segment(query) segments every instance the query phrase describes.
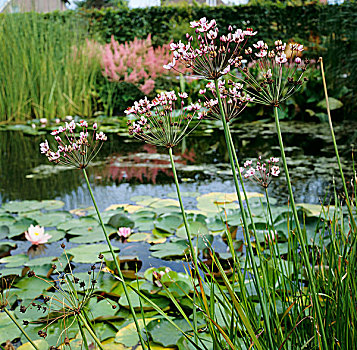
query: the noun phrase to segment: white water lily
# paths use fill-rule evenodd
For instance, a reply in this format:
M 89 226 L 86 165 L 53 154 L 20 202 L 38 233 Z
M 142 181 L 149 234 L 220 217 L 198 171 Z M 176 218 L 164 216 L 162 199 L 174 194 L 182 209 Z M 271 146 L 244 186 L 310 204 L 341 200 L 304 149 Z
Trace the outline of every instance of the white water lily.
M 34 226 L 31 224 L 27 231 L 25 233 L 25 238 L 29 241 L 34 245 L 37 245 L 47 243 L 48 241 L 52 236 L 48 234 L 45 234 L 44 227 L 42 227 L 38 225 Z

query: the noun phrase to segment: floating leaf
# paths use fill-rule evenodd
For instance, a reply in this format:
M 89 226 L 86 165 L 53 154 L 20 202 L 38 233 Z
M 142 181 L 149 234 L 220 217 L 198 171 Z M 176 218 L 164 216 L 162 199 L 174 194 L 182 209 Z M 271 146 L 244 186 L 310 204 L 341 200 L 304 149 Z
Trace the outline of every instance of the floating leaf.
M 0 260 L 0 264 L 6 264 L 6 268 L 17 267 L 22 266 L 27 262 L 29 261 L 29 257 L 25 254 L 17 254 L 19 255 L 8 256 L 1 259 Z
M 181 192 L 181 197 L 191 197 L 195 198 L 201 194 L 198 192 Z M 171 198 L 175 198 L 176 200 L 177 196 L 177 192 L 171 192 L 167 193 L 167 196 Z
M 6 211 L 13 213 L 19 213 L 42 209 L 45 208 L 46 204 L 39 201 L 33 200 L 26 200 L 24 201 L 11 201 L 7 203 L 4 204 L 3 207 Z
M 65 203 L 63 201 L 55 200 L 45 200 L 41 201 L 41 205 L 42 203 L 44 206 L 43 208 L 47 210 L 57 210 L 63 207 Z
M 138 344 L 139 342 L 139 337 L 137 331 L 136 326 L 134 322 L 132 322 L 127 325 L 119 330 L 115 337 L 115 342 L 118 343 L 125 345 L 127 347 L 132 347 Z M 144 326 L 142 318 L 138 320 L 139 328 L 143 329 Z M 147 318 L 145 321 L 148 322 Z
M 174 234 L 176 230 L 182 223 L 182 217 L 180 216 L 172 215 L 169 215 L 158 218 L 155 224 L 155 227 L 160 230 L 170 233 Z
M 39 340 L 34 340 L 34 344 L 37 346 L 38 350 L 47 350 L 49 349 L 49 345 L 46 340 L 42 339 L 37 339 Z M 19 350 L 32 350 L 34 349 L 31 343 L 29 342 L 26 343 L 22 345 L 17 348 Z
M 139 205 L 125 204 L 114 204 L 105 209 L 105 211 L 114 210 L 119 209 L 117 208 L 122 208 L 126 211 L 130 213 L 133 213 L 144 207 Z
M 109 258 L 109 255 L 111 258 L 111 253 L 108 253 L 109 249 L 107 245 L 105 244 L 92 244 L 90 245 L 82 245 L 72 248 L 67 251 L 67 253 L 73 256 L 73 260 L 78 263 L 87 263 L 92 264 L 101 260 L 97 257 L 101 253 L 103 254 L 105 258 Z M 121 250 L 117 247 L 113 247 L 114 251 L 118 251 Z
M 209 231 L 206 225 L 199 221 L 194 221 L 196 222 L 189 222 L 189 229 L 191 236 L 205 236 L 209 234 Z M 176 234 L 176 236 L 180 238 L 187 238 L 187 236 L 186 229 L 184 225 L 182 225 L 177 229 Z
M 116 214 L 112 216 L 108 222 L 108 224 L 112 226 L 117 229 L 121 227 L 127 227 L 134 228 L 134 221 L 133 221 L 123 214 Z
M 162 259 L 166 259 L 170 258 L 181 257 L 189 253 L 188 243 L 184 240 L 179 241 L 175 242 L 170 242 L 153 246 L 149 249 L 153 252 L 150 254 L 154 257 Z

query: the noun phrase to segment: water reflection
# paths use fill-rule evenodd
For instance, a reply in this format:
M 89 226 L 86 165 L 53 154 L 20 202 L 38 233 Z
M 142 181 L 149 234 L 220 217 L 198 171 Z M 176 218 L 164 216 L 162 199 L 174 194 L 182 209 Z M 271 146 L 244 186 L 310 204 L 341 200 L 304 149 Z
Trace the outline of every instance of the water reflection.
M 44 136 L 28 136 L 16 131 L 0 131 L 0 203 L 12 200 L 37 199 L 60 199 L 65 201 L 67 209 L 90 206 L 91 201 L 85 187 L 81 171 L 53 166 L 39 152 L 39 143 L 43 141 Z M 172 181 L 172 175 L 166 150 L 147 145 L 135 140 L 113 134 L 103 147 L 94 165 L 87 169 L 94 186 L 94 190 L 102 209 L 114 203 L 128 203 L 133 195 L 150 195 L 158 197 L 165 197 L 167 193 L 175 191 Z M 338 175 L 327 125 L 321 124 L 283 123 L 284 139 L 297 202 L 316 202 L 325 195 L 327 186 L 332 184 L 332 174 Z M 181 147 L 176 147 L 175 154 L 179 173 L 182 183 L 182 191 L 206 193 L 213 191 L 234 192 L 228 162 L 228 155 L 225 148 L 223 131 L 216 129 L 209 130 L 202 127 L 196 134 L 187 138 Z M 233 136 L 239 158 L 243 161 L 261 154 L 263 158 L 280 155 L 273 123 L 254 123 L 233 127 Z M 347 154 L 345 161 L 347 173 L 352 171 L 349 167 L 349 141 L 354 134 L 354 128 L 342 125 L 336 129 L 341 151 Z M 285 202 L 287 201 L 286 187 L 284 177 L 280 176 L 279 180 L 272 183 L 270 189 L 271 194 Z M 259 191 L 255 184 L 247 183 L 248 191 Z M 186 198 L 186 206 L 195 206 L 194 199 Z

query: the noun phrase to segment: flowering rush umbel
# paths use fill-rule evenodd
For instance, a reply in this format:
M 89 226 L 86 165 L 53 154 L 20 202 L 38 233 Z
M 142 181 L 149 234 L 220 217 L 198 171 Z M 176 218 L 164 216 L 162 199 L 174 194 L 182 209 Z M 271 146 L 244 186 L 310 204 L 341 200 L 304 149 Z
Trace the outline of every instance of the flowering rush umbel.
M 248 58 L 248 66 L 244 65 L 241 60 L 235 64 L 243 76 L 243 80 L 248 91 L 255 99 L 256 103 L 277 107 L 299 89 L 307 79 L 304 74 L 309 63 L 308 59 L 302 60 L 301 56 L 304 49 L 303 45 L 297 44 L 289 44 L 289 47 L 280 40 L 276 40 L 274 48 L 270 50 L 267 44 L 262 41 L 253 44 L 254 50 L 250 46 L 245 50 L 245 54 Z M 257 74 L 253 73 L 257 71 Z
M 224 80 L 220 79 L 219 78 L 218 83 L 219 91 L 221 98 L 225 116 L 228 123 L 235 118 L 243 111 L 247 104 L 254 100 L 247 93 L 243 91 L 243 84 L 234 82 L 230 80 L 227 87 Z M 214 82 L 210 82 L 206 85 L 205 89 L 202 89 L 198 92 L 203 95 L 205 99 L 204 106 L 208 111 L 203 113 L 204 116 L 210 119 L 214 119 L 221 120 L 221 114 L 217 95 Z
M 51 149 L 47 140 L 40 144 L 40 150 L 42 154 L 45 154 L 49 161 L 59 164 L 74 166 L 79 169 L 84 169 L 97 154 L 102 146 L 103 142 L 107 140 L 107 136 L 102 132 L 97 133 L 97 122 L 92 125 L 93 131 L 89 130 L 88 123 L 82 119 L 77 125 L 73 120 L 69 123 L 66 122 L 64 127 L 60 126 L 58 129 L 51 132 L 57 144 L 57 150 Z
M 249 179 L 256 182 L 264 188 L 268 187 L 274 177 L 276 177 L 280 174 L 280 170 L 277 164 L 279 162 L 279 158 L 272 157 L 268 160 L 262 163 L 261 156 L 259 156 L 257 161 L 254 166 L 252 160 L 248 160 L 244 163 L 244 167 L 241 167 L 240 170 L 244 178 Z
M 133 118 L 128 121 L 129 130 L 129 134 L 141 139 L 145 142 L 158 146 L 162 146 L 168 148 L 172 148 L 180 142 L 184 136 L 191 132 L 198 124 L 188 132 L 190 122 L 194 119 L 199 120 L 203 118 L 203 114 L 198 112 L 201 108 L 201 103 L 192 103 L 185 106 L 185 100 L 188 96 L 187 93 L 178 93 L 178 97 L 174 91 L 164 92 L 158 94 L 151 102 L 146 97 L 138 102 L 136 101 L 132 107 L 128 108 L 124 113 Z
M 175 43 L 171 43 L 170 47 L 173 52 L 173 57 L 171 62 L 164 66 L 164 68 L 177 70 L 177 63 L 181 63 L 186 67 L 193 70 L 194 73 L 208 80 L 215 80 L 228 73 L 231 67 L 235 65 L 239 60 L 241 52 L 249 37 L 256 34 L 250 27 L 245 30 L 237 29 L 234 31 L 232 26 L 228 26 L 228 33 L 225 35 L 219 35 L 219 30 L 214 19 L 209 21 L 204 17 L 198 21 L 194 21 L 190 23 L 191 28 L 195 28 L 195 40 L 190 34 L 186 33 L 187 45 L 181 42 Z

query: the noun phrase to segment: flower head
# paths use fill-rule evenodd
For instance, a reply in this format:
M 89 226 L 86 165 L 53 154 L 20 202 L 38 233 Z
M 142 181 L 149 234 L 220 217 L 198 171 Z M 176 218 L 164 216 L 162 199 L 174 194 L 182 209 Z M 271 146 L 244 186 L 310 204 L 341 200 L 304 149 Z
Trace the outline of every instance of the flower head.
M 242 90 L 243 85 L 240 83 L 236 83 L 229 81 L 227 87 L 223 80 L 218 80 L 218 84 L 220 95 L 222 102 L 227 122 L 231 121 L 239 115 L 244 109 L 248 103 L 253 100 L 249 95 Z M 206 89 L 200 90 L 200 94 L 203 94 L 206 100 L 203 105 L 209 110 L 202 116 L 213 119 L 221 120 L 221 114 L 218 101 L 218 97 L 215 89 L 215 85 L 212 81 L 206 85 Z
M 257 161 L 255 166 L 252 160 L 248 160 L 244 163 L 244 167 L 241 167 L 240 170 L 244 178 L 252 180 L 256 182 L 264 188 L 267 188 L 271 182 L 273 177 L 277 177 L 280 173 L 279 165 L 278 167 L 277 163 L 279 162 L 279 158 L 272 157 L 268 160 L 263 163 L 260 156 Z
M 131 233 L 131 228 L 127 227 L 121 227 L 118 229 L 118 233 L 119 237 L 125 239 L 129 237 Z
M 57 164 L 70 165 L 74 166 L 77 168 L 84 169 L 97 154 L 102 146 L 103 142 L 107 140 L 107 136 L 102 132 L 96 133 L 97 125 L 95 122 L 91 133 L 88 129 L 88 123 L 83 120 L 76 124 L 73 120 L 68 123 L 67 121 L 64 128 L 61 126 L 57 129 L 52 131 L 51 133 L 57 143 L 57 150 L 52 150 L 49 145 L 47 140 L 40 144 L 40 152 L 46 155 L 49 161 Z
M 276 230 L 275 231 L 271 230 L 269 230 L 265 235 L 266 242 L 268 243 L 272 243 L 272 244 L 276 242 L 278 238 L 278 234 Z
M 274 48 L 270 50 L 267 44 L 260 40 L 252 46 L 257 50 L 253 54 L 253 49 L 249 47 L 245 52 L 249 59 L 248 65 L 244 65 L 242 60 L 238 61 L 235 65 L 240 71 L 243 76 L 242 80 L 244 80 L 246 89 L 255 99 L 255 102 L 266 105 L 272 105 L 277 107 L 299 89 L 307 79 L 303 77 L 309 63 L 306 58 L 303 62 L 300 57 L 303 50 L 303 45 L 297 44 L 290 44 L 289 52 L 286 49 L 286 44 L 280 40 L 276 40 Z
M 209 80 L 215 80 L 226 74 L 230 71 L 230 67 L 235 65 L 238 62 L 242 49 L 247 41 L 248 37 L 257 34 L 249 28 L 244 31 L 240 29 L 233 31 L 232 25 L 228 27 L 228 33 L 225 35 L 220 35 L 215 20 L 208 20 L 204 17 L 197 21 L 190 22 L 191 28 L 195 28 L 196 34 L 194 43 L 194 38 L 187 33 L 186 37 L 188 41 L 185 45 L 183 42 L 171 43 L 170 47 L 173 52 L 173 60 L 163 67 L 169 69 L 175 69 L 176 63 L 181 63 L 186 67 L 193 70 L 194 73 Z
M 185 105 L 185 98 L 187 98 L 187 94 L 179 94 L 178 98 L 173 90 L 169 92 L 163 92 L 159 94 L 151 101 L 146 98 L 134 103 L 134 106 L 128 108 L 125 112 L 128 116 L 133 118 L 128 121 L 129 129 L 129 134 L 141 139 L 146 142 L 158 146 L 163 146 L 167 148 L 171 148 L 178 144 L 186 134 L 190 123 L 197 114 L 197 120 L 199 120 L 199 111 L 201 107 L 200 103 L 193 103 Z
M 48 234 L 45 234 L 44 227 L 42 227 L 38 225 L 34 226 L 31 224 L 27 231 L 25 233 L 25 238 L 29 241 L 34 245 L 37 245 L 47 243 L 48 241 L 52 236 Z

